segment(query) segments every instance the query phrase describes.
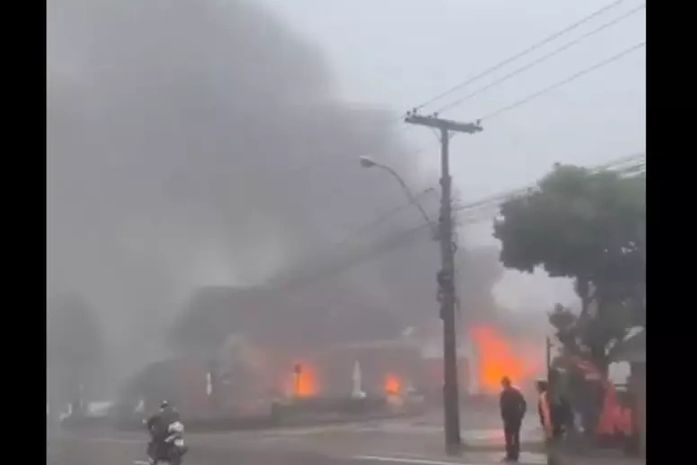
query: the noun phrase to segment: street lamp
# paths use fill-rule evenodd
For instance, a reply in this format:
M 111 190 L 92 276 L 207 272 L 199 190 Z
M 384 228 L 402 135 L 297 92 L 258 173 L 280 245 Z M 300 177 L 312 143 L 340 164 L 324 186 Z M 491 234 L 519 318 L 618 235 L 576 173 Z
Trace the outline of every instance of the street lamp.
M 397 180 L 408 199 L 410 204 L 413 204 L 419 211 L 426 222 L 430 227 L 434 237 L 434 240 L 438 240 L 438 230 L 422 206 L 418 201 L 399 174 L 388 166 L 380 163 L 367 156 L 360 156 L 359 159 L 360 165 L 365 168 L 378 167 L 388 172 Z
M 361 166 L 367 168 L 373 167 L 379 165 L 373 160 L 367 156 L 360 156 L 359 159 Z

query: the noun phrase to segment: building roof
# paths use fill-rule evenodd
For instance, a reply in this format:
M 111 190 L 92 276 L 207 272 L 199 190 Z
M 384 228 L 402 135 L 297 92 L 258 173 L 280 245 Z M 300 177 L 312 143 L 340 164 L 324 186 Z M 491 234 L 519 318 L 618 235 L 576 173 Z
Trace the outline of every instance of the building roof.
M 407 348 L 414 349 L 418 349 L 419 345 L 414 341 L 407 339 L 391 339 L 389 340 L 376 340 L 361 342 L 337 344 L 331 347 L 334 349 L 382 349 L 395 348 L 402 349 Z

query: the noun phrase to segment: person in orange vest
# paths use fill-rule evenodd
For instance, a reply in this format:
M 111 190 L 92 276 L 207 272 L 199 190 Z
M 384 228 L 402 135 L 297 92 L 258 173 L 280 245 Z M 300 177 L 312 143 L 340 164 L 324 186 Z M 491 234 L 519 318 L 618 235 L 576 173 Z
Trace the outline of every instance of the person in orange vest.
M 540 421 L 545 433 L 545 436 L 548 441 L 553 438 L 553 427 L 548 388 L 548 381 L 540 379 L 536 383 L 538 394 L 538 410 Z

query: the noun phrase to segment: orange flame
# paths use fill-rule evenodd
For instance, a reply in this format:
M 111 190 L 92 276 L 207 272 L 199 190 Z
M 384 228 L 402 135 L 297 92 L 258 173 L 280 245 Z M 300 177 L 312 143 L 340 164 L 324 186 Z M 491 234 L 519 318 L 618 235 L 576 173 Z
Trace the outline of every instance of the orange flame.
M 318 386 L 316 374 L 313 367 L 306 363 L 297 363 L 293 366 L 300 369 L 292 373 L 289 382 L 289 390 L 295 397 L 311 397 L 317 394 L 318 390 Z
M 477 351 L 478 371 L 478 378 L 480 387 L 483 391 L 491 393 L 501 391 L 500 381 L 505 376 L 509 377 L 515 384 L 530 380 L 536 373 L 539 363 L 534 356 L 526 356 L 513 348 L 513 344 L 509 341 L 493 327 L 485 325 L 480 325 L 472 328 L 471 333 Z
M 391 395 L 398 395 L 401 391 L 401 380 L 396 376 L 392 374 L 386 374 L 384 381 L 384 389 L 386 394 Z

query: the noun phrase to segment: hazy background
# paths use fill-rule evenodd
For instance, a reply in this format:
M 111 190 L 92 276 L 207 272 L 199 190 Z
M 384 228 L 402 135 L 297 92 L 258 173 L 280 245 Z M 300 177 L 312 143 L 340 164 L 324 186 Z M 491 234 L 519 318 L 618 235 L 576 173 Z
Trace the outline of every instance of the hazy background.
M 48 3 L 48 156 L 48 293 L 79 292 L 99 316 L 114 378 L 167 351 L 163 338 L 195 288 L 208 285 L 253 286 L 335 249 L 346 239 L 365 241 L 420 224 L 418 213 L 409 209 L 359 236 L 355 229 L 405 203 L 402 192 L 385 173 L 360 169 L 356 158 L 367 153 L 397 169 L 417 191 L 437 186 L 437 141 L 428 130 L 395 123 L 400 113 L 598 8 L 602 1 L 542 0 L 522 3 L 492 0 L 286 0 L 197 0 L 61 0 Z M 536 181 L 556 161 L 591 165 L 644 150 L 645 141 L 644 57 L 641 51 L 485 124 L 485 131 L 474 136 L 457 136 L 452 145 L 453 174 L 458 198 L 465 202 Z M 434 317 L 436 248 L 425 233 L 422 244 L 386 254 L 345 274 L 337 292 L 372 307 L 413 317 L 426 309 Z M 643 40 L 645 17 L 642 13 L 600 34 L 556 58 L 442 115 L 456 119 L 472 120 Z M 498 306 L 542 315 L 555 301 L 572 301 L 569 283 L 502 271 L 494 279 Z M 496 246 L 487 223 L 462 232 L 462 257 L 475 248 Z M 435 213 L 436 196 L 423 198 L 430 211 Z M 615 15 L 640 3 L 625 1 Z M 316 288 L 316 295 L 333 295 L 327 288 Z M 495 251 L 480 263 L 494 263 Z
M 353 0 L 261 0 L 284 16 L 295 32 L 320 44 L 333 70 L 340 97 L 347 102 L 372 102 L 401 112 L 416 106 L 606 5 L 611 0 L 536 0 L 518 3 L 507 0 Z M 464 201 L 477 199 L 515 187 L 530 184 L 549 171 L 554 162 L 593 165 L 645 150 L 645 53 L 643 49 L 491 121 L 477 136 L 458 136 L 451 146 L 453 179 Z M 613 55 L 646 38 L 646 13 L 641 11 L 535 67 L 441 115 L 467 122 L 511 103 Z M 554 286 L 545 279 L 507 271 L 497 293 L 502 302 L 548 302 L 574 296 L 566 285 Z M 420 163 L 431 172 L 438 170 L 437 142 L 429 130 L 402 124 L 393 126 L 400 137 L 416 149 L 427 148 L 431 153 L 419 154 Z M 547 51 L 614 19 L 645 2 L 627 0 L 542 50 Z M 423 109 L 424 114 L 471 92 L 526 62 L 525 58 Z M 472 240 L 488 243 L 489 226 L 477 227 Z

